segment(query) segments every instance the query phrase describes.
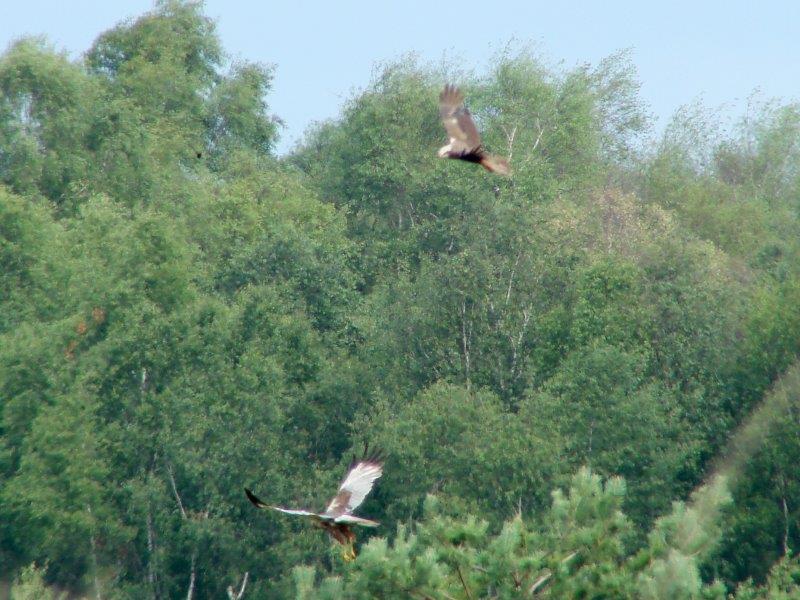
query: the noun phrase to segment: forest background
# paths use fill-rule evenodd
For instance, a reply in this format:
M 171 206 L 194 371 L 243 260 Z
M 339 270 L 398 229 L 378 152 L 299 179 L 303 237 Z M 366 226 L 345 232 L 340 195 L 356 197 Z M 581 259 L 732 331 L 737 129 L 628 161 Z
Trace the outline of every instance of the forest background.
M 684 107 L 653 142 L 634 67 L 625 52 L 575 69 L 555 70 L 523 50 L 502 52 L 483 75 L 470 74 L 457 64 L 431 66 L 406 58 L 387 65 L 343 107 L 340 118 L 317 125 L 286 157 L 274 153 L 280 123 L 269 112 L 270 67 L 226 60 L 213 24 L 194 2 L 164 1 L 153 11 L 104 33 L 84 56 L 74 62 L 39 39 L 21 39 L 0 57 L 0 576 L 13 598 L 237 598 L 481 598 L 485 597 L 790 598 L 800 595 L 800 564 L 791 551 L 800 544 L 800 366 L 800 105 L 754 99 L 734 129 L 723 129 L 701 104 Z M 332 494 L 351 456 L 366 441 L 387 451 L 385 473 L 360 513 L 383 522 L 379 531 L 362 533 L 359 559 L 347 566 L 327 538 L 298 520 L 255 511 L 241 491 L 246 485 L 274 504 L 320 508 Z M 510 157 L 515 174 L 507 180 L 434 155 L 445 136 L 437 112 L 437 93 L 450 80 L 461 85 L 490 150 Z

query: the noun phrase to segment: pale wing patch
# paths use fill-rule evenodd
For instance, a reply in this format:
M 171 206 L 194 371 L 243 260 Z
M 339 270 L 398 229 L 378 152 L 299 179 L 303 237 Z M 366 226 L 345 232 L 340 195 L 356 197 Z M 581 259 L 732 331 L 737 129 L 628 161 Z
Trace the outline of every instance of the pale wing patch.
M 447 129 L 448 126 L 454 127 L 458 127 L 458 120 L 454 117 L 449 117 L 445 119 L 443 119 L 443 123 Z
M 327 514 L 338 515 L 351 512 L 361 504 L 372 488 L 374 483 L 382 474 L 382 465 L 374 462 L 359 462 L 349 472 L 340 486 L 339 491 L 330 503 L 325 512 Z

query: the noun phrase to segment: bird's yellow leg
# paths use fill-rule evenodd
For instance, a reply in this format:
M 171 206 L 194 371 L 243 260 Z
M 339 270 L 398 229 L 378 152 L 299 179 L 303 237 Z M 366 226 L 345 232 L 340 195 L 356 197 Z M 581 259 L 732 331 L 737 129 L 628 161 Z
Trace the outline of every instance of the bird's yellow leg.
M 353 561 L 356 557 L 356 553 L 354 547 L 351 541 L 351 543 L 345 546 L 343 553 L 343 559 L 345 562 L 349 562 Z

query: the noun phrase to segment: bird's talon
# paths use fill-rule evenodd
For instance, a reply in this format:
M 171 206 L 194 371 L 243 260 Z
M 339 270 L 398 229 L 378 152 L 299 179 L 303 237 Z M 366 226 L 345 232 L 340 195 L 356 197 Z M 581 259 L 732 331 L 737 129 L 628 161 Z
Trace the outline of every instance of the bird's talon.
M 355 551 L 353 547 L 346 549 L 343 553 L 343 560 L 346 562 L 350 562 L 356 559 L 356 555 Z

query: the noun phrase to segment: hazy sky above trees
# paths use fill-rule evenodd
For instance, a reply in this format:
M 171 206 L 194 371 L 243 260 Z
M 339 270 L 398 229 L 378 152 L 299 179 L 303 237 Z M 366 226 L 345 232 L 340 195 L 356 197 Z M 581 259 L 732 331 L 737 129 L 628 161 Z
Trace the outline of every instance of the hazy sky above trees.
M 489 58 L 511 43 L 533 45 L 548 61 L 564 61 L 566 67 L 598 60 L 623 48 L 630 48 L 643 84 L 642 95 L 661 125 L 681 105 L 700 98 L 710 107 L 726 104 L 722 114 L 741 115 L 743 101 L 757 88 L 764 97 L 797 98 L 800 49 L 796 28 L 800 18 L 800 4 L 792 0 L 771 0 L 755 3 L 748 0 L 652 3 L 633 0 L 541 2 L 524 0 L 498 1 L 487 11 L 485 2 L 467 0 L 457 4 L 414 1 L 384 3 L 347 0 L 332 3 L 303 0 L 277 2 L 207 0 L 205 13 L 216 19 L 223 45 L 232 57 L 275 64 L 277 68 L 269 102 L 273 111 L 285 121 L 278 152 L 288 151 L 312 121 L 334 117 L 352 90 L 367 85 L 375 64 L 414 51 L 426 62 L 452 58 L 481 70 Z M 4 3 L 0 25 L 0 48 L 5 49 L 12 40 L 26 34 L 43 34 L 58 47 L 76 56 L 87 49 L 99 34 L 127 17 L 135 17 L 152 8 L 151 0 L 126 0 L 118 2 L 30 0 Z

